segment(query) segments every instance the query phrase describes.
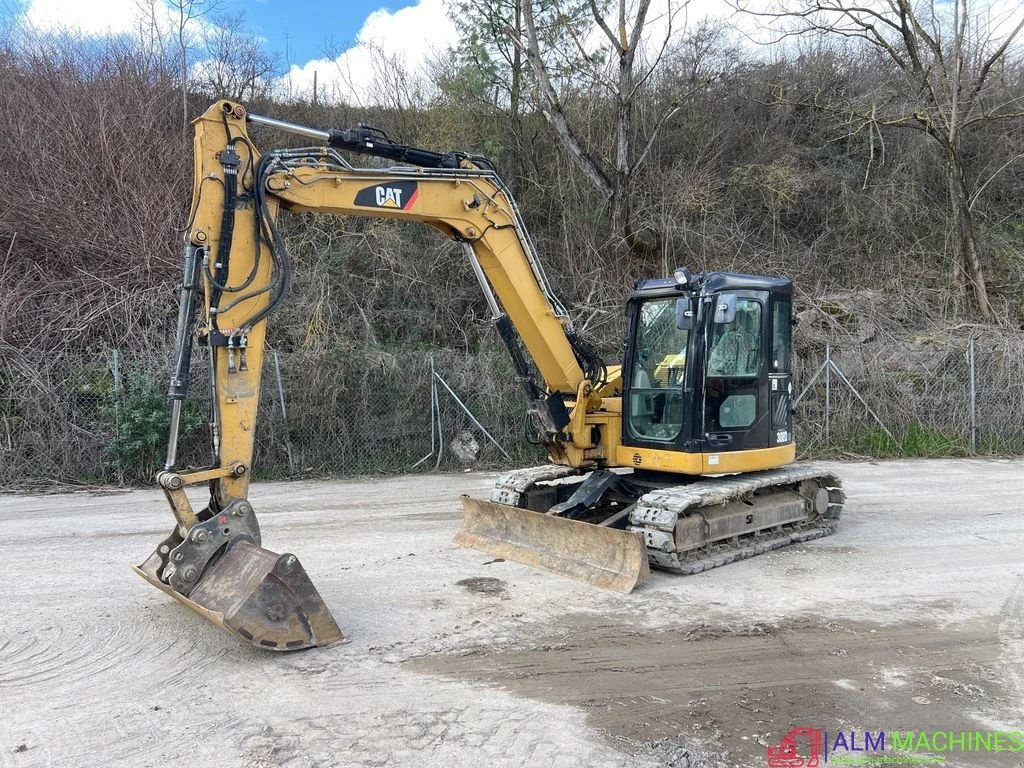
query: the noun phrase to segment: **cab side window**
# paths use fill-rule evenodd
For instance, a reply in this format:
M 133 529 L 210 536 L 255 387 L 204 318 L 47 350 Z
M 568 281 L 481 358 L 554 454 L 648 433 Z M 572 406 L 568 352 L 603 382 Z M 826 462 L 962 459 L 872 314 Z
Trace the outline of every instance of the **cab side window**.
M 758 375 L 761 360 L 760 339 L 761 317 L 761 302 L 749 299 L 738 299 L 737 304 L 737 311 L 732 323 L 715 325 L 709 355 L 707 375 L 717 377 L 746 377 Z
M 627 422 L 630 434 L 636 438 L 666 442 L 677 439 L 683 426 L 683 388 L 690 331 L 677 328 L 676 317 L 677 297 L 649 299 L 640 305 L 631 368 L 631 378 L 627 410 Z
M 791 343 L 792 335 L 791 302 L 787 299 L 776 299 L 772 306 L 772 361 L 771 372 L 776 373 L 791 373 Z

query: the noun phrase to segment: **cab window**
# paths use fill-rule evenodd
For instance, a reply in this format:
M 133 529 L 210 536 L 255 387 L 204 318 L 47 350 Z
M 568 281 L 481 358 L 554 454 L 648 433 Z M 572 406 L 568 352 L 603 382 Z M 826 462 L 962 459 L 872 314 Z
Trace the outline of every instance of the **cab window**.
M 678 437 L 682 428 L 683 416 L 682 388 L 685 376 L 689 331 L 678 329 L 676 321 L 676 297 L 646 300 L 640 307 L 633 350 L 627 420 L 628 428 L 634 437 L 651 440 L 670 441 Z
M 791 311 L 791 302 L 787 299 L 774 299 L 772 306 L 772 372 L 779 373 L 789 373 L 791 369 L 792 328 Z
M 738 299 L 735 317 L 731 323 L 714 324 L 707 369 L 707 375 L 717 377 L 746 377 L 759 375 L 761 353 L 760 349 L 761 303 L 750 299 Z

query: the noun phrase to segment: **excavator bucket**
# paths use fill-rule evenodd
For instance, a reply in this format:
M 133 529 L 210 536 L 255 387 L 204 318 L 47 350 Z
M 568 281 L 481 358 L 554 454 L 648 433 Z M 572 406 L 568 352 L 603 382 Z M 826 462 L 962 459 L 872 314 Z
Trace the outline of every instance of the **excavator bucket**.
M 341 641 L 343 636 L 327 607 L 296 557 L 291 554 L 277 554 L 246 541 L 238 541 L 229 547 L 219 559 L 209 566 L 186 596 L 162 581 L 158 575 L 164 561 L 157 550 L 135 571 L 150 583 L 220 628 L 258 648 L 281 651 L 330 646 Z
M 463 525 L 454 538 L 457 545 L 544 569 L 614 591 L 629 593 L 650 575 L 648 559 L 644 542 L 634 533 L 493 502 L 462 496 L 464 510 Z

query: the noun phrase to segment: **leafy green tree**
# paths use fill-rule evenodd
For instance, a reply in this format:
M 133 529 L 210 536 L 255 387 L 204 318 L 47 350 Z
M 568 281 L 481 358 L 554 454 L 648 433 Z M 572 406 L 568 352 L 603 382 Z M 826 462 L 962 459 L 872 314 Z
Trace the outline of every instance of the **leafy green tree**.
M 591 10 L 585 0 L 457 0 L 452 5 L 452 17 L 461 33 L 461 40 L 455 51 L 456 76 L 448 81 L 448 89 L 458 88 L 462 94 L 507 118 L 509 132 L 514 146 L 507 163 L 513 177 L 519 176 L 523 166 L 523 117 L 532 108 L 531 97 L 536 87 L 535 74 L 528 64 L 525 50 L 521 43 L 525 32 L 524 26 L 527 12 L 534 20 L 538 47 L 557 60 L 554 77 L 570 81 L 587 65 L 589 55 L 600 55 L 600 51 L 590 54 L 578 52 L 573 41 L 574 29 L 586 24 Z

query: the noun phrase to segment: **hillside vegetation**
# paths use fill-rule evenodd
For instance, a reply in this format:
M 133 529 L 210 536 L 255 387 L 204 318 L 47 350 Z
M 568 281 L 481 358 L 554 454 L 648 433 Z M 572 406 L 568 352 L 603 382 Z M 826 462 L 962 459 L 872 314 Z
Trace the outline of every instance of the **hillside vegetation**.
M 584 332 L 611 358 L 621 352 L 624 301 L 637 278 L 666 275 L 676 266 L 792 276 L 802 311 L 820 311 L 824 297 L 869 291 L 880 343 L 922 328 L 971 327 L 1013 340 L 1024 316 L 1021 251 L 1024 246 L 1024 57 L 1010 35 L 985 30 L 983 13 L 963 21 L 932 14 L 913 45 L 897 28 L 879 33 L 810 29 L 773 46 L 756 46 L 712 24 L 674 31 L 668 41 L 640 37 L 645 22 L 636 3 L 594 52 L 578 44 L 604 17 L 585 4 L 488 0 L 461 14 L 466 43 L 436 59 L 425 76 L 384 61 L 368 107 L 337 103 L 321 94 L 290 100 L 274 97 L 273 70 L 248 61 L 222 62 L 235 76 L 184 82 L 187 113 L 197 115 L 216 97 L 241 98 L 251 111 L 323 128 L 372 123 L 403 142 L 441 150 L 464 149 L 490 156 L 515 192 L 554 286 Z M 191 188 L 191 137 L 183 125 L 181 65 L 168 40 L 56 38 L 13 29 L 0 43 L 0 456 L 0 482 L 39 476 L 109 475 L 110 457 L 82 465 L 72 458 L 118 439 L 121 417 L 104 416 L 104 399 L 114 386 L 108 353 L 121 354 L 120 388 L 129 370 L 162 389 L 174 324 L 181 239 Z M 352 371 L 394 370 L 434 349 L 446 357 L 454 379 L 484 399 L 500 394 L 513 404 L 515 386 L 498 357 L 485 303 L 458 246 L 419 226 L 294 214 L 284 221 L 297 272 L 292 296 L 271 321 L 269 344 L 293 360 L 291 376 L 299 383 L 314 365 L 328 420 L 362 405 L 339 405 L 353 390 Z M 807 348 L 848 337 L 838 320 L 799 341 Z M 257 147 L 295 144 L 294 138 L 254 127 Z M 123 463 L 129 477 L 144 474 L 136 458 L 157 449 L 139 443 Z M 72 427 L 67 402 L 96 399 Z M 427 421 L 420 401 L 399 419 Z M 150 414 L 143 383 L 135 383 L 143 414 Z M 252 37 L 236 27 L 237 51 Z M 142 432 L 162 430 L 157 417 Z

